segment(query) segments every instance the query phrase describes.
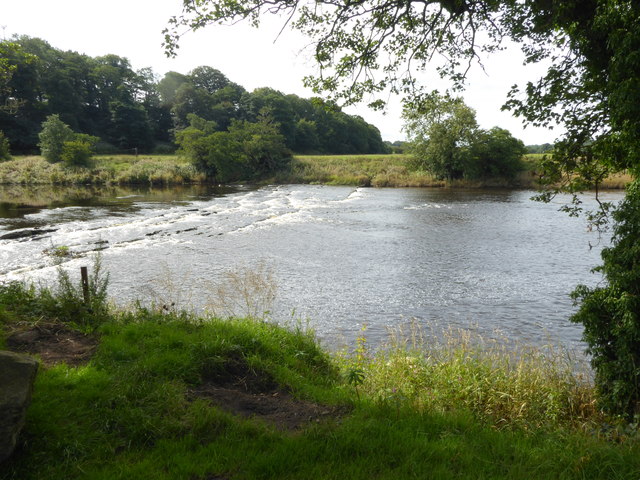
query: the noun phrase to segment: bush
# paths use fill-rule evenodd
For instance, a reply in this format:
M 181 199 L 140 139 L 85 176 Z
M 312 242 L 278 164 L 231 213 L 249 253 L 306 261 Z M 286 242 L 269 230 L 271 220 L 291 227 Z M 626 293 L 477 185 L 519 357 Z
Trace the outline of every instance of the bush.
M 523 169 L 522 159 L 527 150 L 522 141 L 513 137 L 509 131 L 498 127 L 487 130 L 478 130 L 471 146 L 471 157 L 465 169 L 465 177 L 473 179 L 483 179 L 501 177 L 512 179 Z
M 257 178 L 271 174 L 290 166 L 291 155 L 284 142 L 284 138 L 279 132 L 277 124 L 273 123 L 269 117 L 260 117 L 257 123 L 233 121 L 228 131 L 216 131 L 217 127 L 214 122 L 208 122 L 194 115 L 189 115 L 191 125 L 177 133 L 176 142 L 182 151 L 191 161 L 194 166 L 218 182 L 227 182 Z
M 626 198 L 612 215 L 615 221 L 611 247 L 602 250 L 603 265 L 593 270 L 602 272 L 607 282 L 605 287 L 591 288 L 581 285 L 571 294 L 575 301 L 581 304 L 578 312 L 570 320 L 584 325 L 583 338 L 591 355 L 601 407 L 608 412 L 621 415 L 629 419 L 640 413 L 640 241 L 640 182 L 636 181 L 628 187 Z
M 70 141 L 64 142 L 61 155 L 61 159 L 67 167 L 86 167 L 90 166 L 90 160 L 92 156 L 92 146 L 87 142 L 79 140 Z
M 0 162 L 5 161 L 11 160 L 10 147 L 8 139 L 6 137 L 2 131 L 0 131 Z

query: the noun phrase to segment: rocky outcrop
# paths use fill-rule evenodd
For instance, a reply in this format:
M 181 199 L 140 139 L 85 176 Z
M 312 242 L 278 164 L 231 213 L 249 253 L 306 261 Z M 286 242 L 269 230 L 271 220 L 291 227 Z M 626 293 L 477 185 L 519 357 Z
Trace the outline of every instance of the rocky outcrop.
M 0 463 L 9 457 L 15 448 L 18 436 L 24 424 L 26 411 L 30 401 L 38 364 L 35 360 L 27 356 L 6 351 L 0 351 Z

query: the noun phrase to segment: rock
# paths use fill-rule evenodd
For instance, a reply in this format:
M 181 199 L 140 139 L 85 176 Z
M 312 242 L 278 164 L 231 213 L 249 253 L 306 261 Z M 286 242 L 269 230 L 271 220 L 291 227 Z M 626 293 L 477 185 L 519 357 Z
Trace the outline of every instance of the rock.
M 26 229 L 14 231 L 0 236 L 0 240 L 19 239 L 29 237 L 33 237 L 37 235 L 40 235 L 54 232 L 58 229 L 45 229 L 35 228 L 33 229 Z
M 24 424 L 26 411 L 31 399 L 31 395 L 38 366 L 37 361 L 27 356 L 6 351 L 0 351 L 0 462 L 6 460 L 11 454 L 15 448 L 18 436 Z

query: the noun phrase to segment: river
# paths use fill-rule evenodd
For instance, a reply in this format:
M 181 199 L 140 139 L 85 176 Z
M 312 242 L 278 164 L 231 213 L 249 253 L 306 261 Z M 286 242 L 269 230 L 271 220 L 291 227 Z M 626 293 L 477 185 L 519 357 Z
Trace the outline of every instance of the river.
M 581 327 L 567 321 L 574 308 L 568 295 L 579 282 L 594 285 L 600 278 L 589 271 L 600 262 L 599 251 L 608 241 L 588 229 L 583 219 L 571 218 L 558 210 L 563 198 L 546 205 L 529 199 L 535 192 L 514 190 L 388 189 L 298 185 L 261 187 L 154 189 L 46 189 L 31 191 L 0 187 L 0 237 L 13 233 L 37 234 L 0 240 L 0 280 L 28 279 L 45 283 L 55 277 L 58 259 L 49 253 L 64 245 L 72 255 L 63 258 L 62 267 L 77 272 L 99 249 L 105 267 L 110 273 L 110 296 L 121 305 L 138 299 L 200 310 L 208 306 L 243 311 L 242 301 L 248 296 L 257 311 L 268 310 L 268 317 L 279 322 L 301 320 L 313 327 L 324 344 L 333 347 L 351 343 L 365 325 L 370 343 L 384 342 L 389 328 L 413 321 L 429 325 L 469 328 L 484 336 L 502 336 L 535 346 L 555 342 L 571 349 L 581 349 Z M 622 192 L 605 193 L 607 201 L 621 200 Z M 271 288 L 275 286 L 275 300 L 270 301 Z

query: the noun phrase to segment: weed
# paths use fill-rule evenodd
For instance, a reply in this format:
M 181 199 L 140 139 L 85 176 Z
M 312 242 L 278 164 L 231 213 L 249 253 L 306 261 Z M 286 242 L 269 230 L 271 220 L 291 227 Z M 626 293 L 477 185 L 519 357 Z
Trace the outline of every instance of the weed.
M 277 286 L 272 269 L 264 261 L 252 266 L 243 266 L 225 272 L 218 281 L 212 282 L 209 287 L 211 295 L 205 309 L 215 316 L 223 318 L 242 317 L 257 319 L 266 319 L 270 314 L 276 296 Z
M 345 377 L 348 384 L 353 386 L 357 396 L 359 402 L 360 400 L 360 395 L 358 387 L 364 383 L 366 377 L 365 372 L 361 369 L 355 368 L 351 368 L 347 370 Z
M 69 271 L 64 269 L 60 264 L 57 268 L 57 283 L 54 288 L 55 314 L 59 320 L 94 329 L 107 317 L 109 311 L 107 292 L 109 281 L 109 274 L 103 271 L 101 254 L 97 253 L 94 257 L 91 272 L 88 276 L 88 302 L 85 298 L 84 288 L 80 279 L 77 283 L 73 282 Z
M 77 257 L 78 255 L 69 248 L 71 247 L 64 245 L 59 246 L 52 246 L 51 248 L 43 250 L 43 254 L 53 257 L 55 259 L 60 259 Z

